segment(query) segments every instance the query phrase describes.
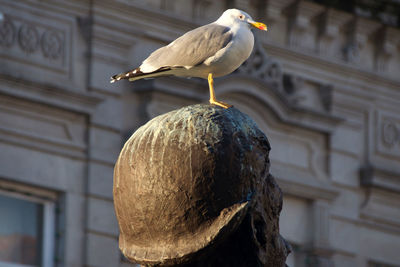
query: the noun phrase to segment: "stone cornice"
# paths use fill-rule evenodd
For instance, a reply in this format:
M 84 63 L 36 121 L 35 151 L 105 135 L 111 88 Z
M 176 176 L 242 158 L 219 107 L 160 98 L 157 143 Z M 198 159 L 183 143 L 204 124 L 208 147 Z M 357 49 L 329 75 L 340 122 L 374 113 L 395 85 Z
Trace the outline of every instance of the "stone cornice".
M 311 77 L 314 71 L 318 71 L 318 75 L 320 79 L 325 75 L 333 80 L 335 80 L 341 84 L 345 83 L 349 85 L 359 87 L 361 86 L 373 91 L 379 86 L 380 91 L 386 88 L 390 88 L 393 93 L 398 94 L 398 89 L 400 85 L 400 81 L 395 80 L 389 77 L 385 77 L 373 71 L 361 69 L 353 65 L 347 64 L 335 59 L 327 59 L 318 55 L 304 51 L 300 49 L 289 49 L 273 42 L 269 42 L 265 44 L 266 51 L 278 59 L 290 65 L 294 70 L 297 62 L 301 68 L 302 73 L 309 72 Z M 309 69 L 304 69 L 304 65 L 309 65 Z M 326 71 L 323 74 L 322 71 Z
M 98 104 L 102 101 L 102 98 L 86 92 L 66 90 L 65 89 L 47 85 L 14 78 L 10 77 L 11 76 L 0 75 L 0 92 L 1 94 L 13 96 L 18 98 L 25 99 L 35 102 L 41 103 L 59 108 L 61 108 L 72 111 L 89 115 L 93 113 L 96 106 Z
M 315 179 L 310 179 L 305 182 L 303 178 L 301 182 L 282 176 L 283 177 L 277 176 L 275 176 L 280 186 L 285 194 L 308 199 L 313 200 L 321 200 L 332 201 L 339 195 L 339 191 L 331 185 L 322 183 L 317 183 Z
M 33 6 L 38 9 L 38 12 L 41 13 L 51 11 L 55 11 L 60 14 L 72 15 L 85 16 L 89 13 L 90 7 L 90 0 L 62 0 L 57 2 L 50 0 L 43 0 L 36 3 L 37 4 L 32 6 L 32 1 L 26 0 L 20 0 L 18 1 L 6 1 L 8 5 L 11 5 L 15 7 L 22 8 L 26 8 L 32 10 Z M 0 3 L 4 1 L 0 0 Z
M 200 24 L 187 19 L 183 15 L 169 13 L 164 10 L 153 9 L 140 5 L 119 1 L 96 1 L 94 6 L 95 24 L 98 20 L 100 24 L 102 18 L 107 18 L 114 21 L 116 24 L 121 23 L 127 25 L 122 30 L 147 37 L 160 39 L 158 36 L 163 36 L 167 37 L 164 41 L 170 42 L 184 32 L 200 26 Z M 157 36 L 153 36 L 152 32 L 157 32 Z M 174 32 L 170 31 L 174 28 Z

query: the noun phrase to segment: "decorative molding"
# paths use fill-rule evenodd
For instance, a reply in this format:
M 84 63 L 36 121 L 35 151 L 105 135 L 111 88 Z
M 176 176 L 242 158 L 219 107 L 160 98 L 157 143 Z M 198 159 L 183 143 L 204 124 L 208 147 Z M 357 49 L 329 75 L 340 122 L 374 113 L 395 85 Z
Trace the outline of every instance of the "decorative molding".
M 303 88 L 305 80 L 300 76 L 292 74 L 285 74 L 283 77 L 283 91 L 291 104 L 297 106 L 300 101 L 302 97 L 303 96 L 299 96 L 299 91 Z
M 69 26 L 57 24 L 62 27 L 56 27 L 44 24 L 42 21 L 38 21 L 31 16 L 29 17 L 17 13 L 5 14 L 5 20 L 0 25 L 0 56 L 11 60 L 41 66 L 56 71 L 68 72 L 70 67 L 68 63 L 69 47 L 67 45 L 67 36 L 69 36 Z
M 394 30 L 386 26 L 382 26 L 381 28 L 377 30 L 374 37 L 375 43 L 374 68 L 379 72 L 383 73 L 383 72 L 387 71 L 389 63 L 392 58 L 396 52 L 396 43 L 398 43 L 400 39 L 400 36 L 393 31 Z
M 398 128 L 396 124 L 392 121 L 389 120 L 384 122 L 382 128 L 381 126 L 382 134 L 382 138 L 383 144 L 387 145 L 389 147 L 393 147 L 395 144 L 400 142 L 400 128 Z
M 18 36 L 18 41 L 20 48 L 24 51 L 29 54 L 35 52 L 37 49 L 39 45 L 39 33 L 34 24 L 30 24 L 24 23 L 19 27 Z
M 380 24 L 374 21 L 368 20 L 355 16 L 349 21 L 345 27 L 345 34 L 346 40 L 342 48 L 343 58 L 346 62 L 353 63 L 360 63 L 360 52 L 365 46 L 365 45 L 372 35 L 380 25 Z
M 293 2 L 289 7 L 287 7 L 284 13 L 287 15 L 288 22 L 287 45 L 294 47 L 306 47 L 311 50 L 313 50 L 313 47 L 307 47 L 307 44 L 305 44 L 309 36 L 309 28 L 313 25 L 312 20 L 320 14 L 325 9 L 321 6 L 307 1 L 298 0 Z
M 316 18 L 317 27 L 317 31 L 316 50 L 318 54 L 326 56 L 335 56 L 335 39 L 339 38 L 341 33 L 340 30 L 352 17 L 351 15 L 331 8 L 327 8 Z
M 400 117 L 396 114 L 382 111 L 376 112 L 376 119 L 378 128 L 377 133 L 375 139 L 376 146 L 376 150 L 377 154 L 384 156 L 395 157 L 400 160 Z
M 260 42 L 256 39 L 252 53 L 250 56 L 235 73 L 250 75 L 255 78 L 262 80 L 266 83 L 272 87 L 277 90 L 282 90 L 283 74 L 282 67 L 279 61 L 272 57 L 267 55 Z
M 45 57 L 53 59 L 57 59 L 63 56 L 64 47 L 63 49 L 64 44 L 61 36 L 57 31 L 51 30 L 46 30 L 43 34 L 41 40 L 41 46 L 43 54 Z
M 283 91 L 285 96 L 291 104 L 295 107 L 305 107 L 313 110 L 331 113 L 333 84 L 325 84 L 321 82 L 310 81 L 307 79 L 298 75 L 286 73 L 283 76 Z
M 357 62 L 359 58 L 359 51 L 361 47 L 359 47 L 363 44 L 357 42 L 355 39 L 356 29 L 356 19 L 353 19 L 353 20 L 347 23 L 345 33 L 346 41 L 343 45 L 342 50 L 342 54 L 343 58 L 346 62 L 353 63 L 357 63 Z
M 5 18 L 0 23 L 0 46 L 8 48 L 12 46 L 14 44 L 16 37 L 16 28 L 14 24 L 11 19 L 8 18 L 8 16 L 4 16 Z
M 337 188 L 333 186 L 327 174 L 321 165 L 317 166 L 318 170 L 317 171 L 316 166 L 310 166 L 310 170 L 297 168 L 291 164 L 283 164 L 280 162 L 275 160 L 271 166 L 271 172 L 277 180 L 284 193 L 290 195 L 314 201 L 319 201 L 327 205 L 336 199 L 340 192 Z M 314 144 L 315 149 L 309 152 L 313 158 L 316 153 L 320 158 L 324 157 L 321 145 L 318 147 Z M 310 144 L 315 141 L 310 139 L 306 142 Z
M 264 45 L 269 53 L 279 58 L 283 65 L 289 66 L 293 70 L 300 73 L 305 71 L 309 73 L 308 77 L 312 75 L 323 80 L 330 80 L 335 81 L 335 83 L 346 88 L 363 88 L 363 91 L 359 90 L 358 95 L 364 97 L 368 95 L 380 94 L 380 96 L 388 97 L 393 100 L 397 99 L 399 94 L 398 89 L 400 85 L 400 79 L 387 75 L 383 75 L 377 72 L 359 66 L 354 64 L 348 64 L 337 58 L 319 56 L 306 51 L 288 49 L 272 42 L 268 42 Z M 395 66 L 391 70 L 396 71 Z M 386 88 L 383 90 L 380 88 Z
M 310 97 L 310 95 L 305 94 L 301 94 L 301 90 L 304 88 L 304 84 L 307 82 L 306 79 L 297 75 L 289 74 L 284 74 L 281 63 L 276 59 L 268 55 L 260 42 L 256 39 L 253 51 L 251 55 L 235 73 L 249 75 L 254 78 L 261 80 L 270 88 L 277 91 L 280 94 L 287 100 L 290 105 L 294 107 L 301 106 L 300 102 L 304 102 L 305 98 Z M 325 84 L 312 82 L 318 88 L 316 94 L 315 98 L 318 98 L 321 106 L 324 112 L 330 112 L 331 110 L 333 85 L 329 84 Z M 322 111 L 313 105 L 310 105 L 309 108 Z
M 70 90 L 66 90 L 60 87 L 52 87 L 47 84 L 43 84 L 32 82 L 25 80 L 11 77 L 11 76 L 0 75 L 0 94 L 11 96 L 15 98 L 25 99 L 32 102 L 41 103 L 48 106 L 55 106 L 72 112 L 89 115 L 93 114 L 98 104 L 103 100 L 100 96 L 89 93 Z
M 78 114 L 29 102 L 11 97 L 3 96 L 0 99 L 0 139 L 4 142 L 37 148 L 37 149 L 51 151 L 55 153 L 82 158 L 86 157 L 86 138 L 87 124 L 86 117 L 82 114 Z

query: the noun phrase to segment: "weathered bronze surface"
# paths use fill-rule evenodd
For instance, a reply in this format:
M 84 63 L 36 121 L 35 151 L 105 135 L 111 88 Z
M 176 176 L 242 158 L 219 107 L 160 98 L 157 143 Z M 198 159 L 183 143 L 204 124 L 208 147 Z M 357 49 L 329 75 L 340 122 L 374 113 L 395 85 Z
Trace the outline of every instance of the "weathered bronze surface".
M 124 255 L 131 261 L 146 265 L 169 266 L 285 266 L 284 262 L 288 253 L 288 247 L 279 233 L 279 215 L 282 205 L 282 193 L 269 172 L 269 156 L 270 146 L 267 138 L 250 118 L 235 108 L 225 109 L 210 105 L 194 105 L 170 112 L 155 118 L 137 130 L 124 145 L 114 170 L 114 203 L 120 230 L 119 246 Z

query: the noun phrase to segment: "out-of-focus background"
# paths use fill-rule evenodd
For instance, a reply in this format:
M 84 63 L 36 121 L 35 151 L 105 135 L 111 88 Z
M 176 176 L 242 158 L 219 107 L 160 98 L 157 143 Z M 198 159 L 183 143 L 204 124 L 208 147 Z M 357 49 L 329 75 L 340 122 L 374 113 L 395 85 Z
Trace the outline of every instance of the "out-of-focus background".
M 124 141 L 140 126 L 156 115 L 184 106 L 209 100 L 207 82 L 199 79 L 165 78 L 145 81 L 109 83 L 109 76 L 137 66 L 153 50 L 168 43 L 188 30 L 215 20 L 226 8 L 235 7 L 247 11 L 255 19 L 268 25 L 268 33 L 255 31 L 256 41 L 253 55 L 237 72 L 215 80 L 217 98 L 232 104 L 252 117 L 271 141 L 271 171 L 284 192 L 284 205 L 280 221 L 281 232 L 294 248 L 287 262 L 292 267 L 320 266 L 327 267 L 400 267 L 400 2 L 396 0 L 379 1 L 355 0 L 351 1 L 235 0 L 216 1 L 206 0 L 79 0 L 0 0 L 0 266 L 9 267 L 38 266 L 86 266 L 91 267 L 130 266 L 118 250 L 118 227 L 113 208 L 112 195 L 113 167 Z

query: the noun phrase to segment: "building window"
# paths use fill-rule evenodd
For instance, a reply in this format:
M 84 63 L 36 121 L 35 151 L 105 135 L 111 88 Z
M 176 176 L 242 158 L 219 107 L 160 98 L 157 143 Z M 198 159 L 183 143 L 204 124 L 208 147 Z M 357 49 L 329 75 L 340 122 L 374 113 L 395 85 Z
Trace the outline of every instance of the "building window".
M 54 267 L 54 242 L 55 220 L 55 200 L 40 196 L 36 196 L 30 192 L 21 192 L 14 190 L 4 190 L 0 186 L 0 267 L 29 267 L 33 266 L 50 267 Z

